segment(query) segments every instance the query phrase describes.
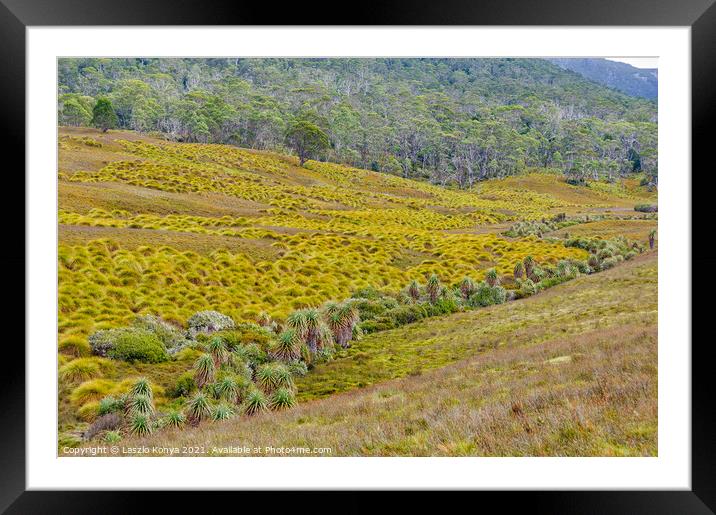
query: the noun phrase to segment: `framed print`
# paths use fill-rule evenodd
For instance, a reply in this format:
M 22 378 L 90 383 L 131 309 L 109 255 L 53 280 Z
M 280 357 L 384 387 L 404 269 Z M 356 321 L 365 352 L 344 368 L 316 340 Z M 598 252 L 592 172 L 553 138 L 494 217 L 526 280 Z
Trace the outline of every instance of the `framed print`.
M 20 163 L 5 174 L 25 191 L 25 205 L 7 209 L 12 244 L 3 259 L 8 271 L 25 269 L 25 347 L 7 345 L 7 370 L 3 508 L 14 514 L 41 511 L 50 503 L 60 511 L 134 511 L 133 490 L 172 490 L 184 506 L 186 490 L 468 490 L 498 501 L 509 494 L 545 512 L 712 513 L 714 473 L 709 346 L 692 336 L 692 270 L 706 277 L 712 263 L 692 261 L 692 170 L 707 170 L 706 135 L 713 109 L 712 74 L 716 9 L 707 2 L 618 5 L 511 2 L 509 13 L 490 4 L 417 5 L 409 14 L 387 3 L 374 20 L 358 12 L 348 25 L 305 26 L 287 10 L 266 22 L 260 7 L 239 14 L 218 5 L 200 9 L 155 2 L 148 6 L 3 1 L 4 137 Z M 335 493 L 337 502 L 364 505 L 356 493 Z M 25 235 L 16 221 L 20 209 L 25 213 Z

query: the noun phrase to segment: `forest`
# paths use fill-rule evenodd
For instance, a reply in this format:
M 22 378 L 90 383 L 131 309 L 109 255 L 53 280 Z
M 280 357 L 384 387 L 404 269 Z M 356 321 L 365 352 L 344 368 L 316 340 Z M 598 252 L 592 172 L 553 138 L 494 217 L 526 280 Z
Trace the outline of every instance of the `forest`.
M 583 184 L 588 180 L 612 181 L 638 174 L 644 186 L 658 186 L 657 101 L 625 95 L 542 59 L 401 59 L 393 58 L 355 59 L 129 58 L 67 58 L 58 60 L 58 125 L 126 129 L 177 142 L 217 143 L 297 155 L 301 164 L 311 158 L 448 186 L 471 189 L 477 181 L 527 172 L 536 167 L 564 173 L 571 184 Z

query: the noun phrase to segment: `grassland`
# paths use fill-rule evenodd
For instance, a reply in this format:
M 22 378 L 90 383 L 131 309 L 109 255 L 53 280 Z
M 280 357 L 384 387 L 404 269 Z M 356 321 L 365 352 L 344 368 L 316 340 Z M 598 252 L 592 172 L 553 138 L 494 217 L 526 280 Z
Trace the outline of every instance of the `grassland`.
M 627 456 L 656 455 L 657 431 L 657 254 L 649 253 L 609 271 L 562 284 L 531 298 L 476 311 L 413 324 L 405 330 L 380 332 L 363 340 L 344 357 L 327 364 L 306 376 L 298 388 L 307 397 L 326 397 L 302 403 L 289 412 L 248 417 L 183 431 L 170 431 L 147 438 L 126 440 L 125 446 L 198 445 L 211 449 L 234 445 L 302 447 L 330 447 L 332 456 L 434 456 Z
M 645 243 L 657 219 L 634 219 L 633 205 L 656 202 L 656 196 L 632 180 L 581 187 L 568 185 L 557 175 L 534 173 L 481 183 L 472 191 L 452 190 L 383 174 L 309 161 L 303 168 L 291 157 L 218 145 L 172 143 L 127 132 L 61 128 L 59 148 L 59 365 L 80 364 L 83 376 L 60 376 L 59 403 L 61 442 L 78 434 L 95 415 L 100 397 L 125 391 L 132 378 L 145 376 L 154 384 L 158 410 L 172 403 L 168 392 L 197 356 L 190 352 L 164 364 L 144 365 L 90 357 L 87 336 L 96 330 L 129 324 L 136 315 L 154 314 L 182 326 L 195 311 L 216 309 L 238 321 L 253 321 L 262 310 L 281 322 L 292 310 L 343 299 L 364 286 L 395 292 L 414 279 L 421 281 L 434 272 L 451 287 L 467 275 L 481 281 L 490 267 L 506 277 L 527 254 L 546 265 L 565 259 L 587 259 L 586 251 L 534 236 L 511 238 L 501 234 L 513 221 L 538 220 L 560 213 L 571 215 L 609 214 L 609 218 L 575 225 L 545 236 L 579 235 L 603 237 L 622 235 Z M 295 434 L 294 442 L 319 442 L 334 425 L 347 440 L 334 448 L 338 454 L 579 454 L 655 454 L 655 366 L 656 260 L 653 252 L 603 274 L 579 278 L 528 299 L 372 334 L 298 380 L 299 407 L 287 413 L 238 420 L 186 432 L 215 442 L 252 437 L 257 440 Z M 469 440 L 466 432 L 437 447 L 426 431 L 399 427 L 403 404 L 416 420 L 427 405 L 430 381 L 464 384 L 430 393 L 450 413 L 456 409 L 455 428 L 480 407 L 501 410 L 507 391 L 524 392 L 523 400 L 560 391 L 583 411 L 591 429 L 569 426 L 564 398 L 547 401 L 548 422 L 530 439 L 517 431 L 500 441 Z M 640 398 L 627 401 L 640 404 L 632 429 L 615 421 L 627 407 L 619 405 L 590 406 L 594 374 L 604 379 L 619 360 L 630 371 L 626 380 L 645 385 Z M 357 422 L 363 410 L 375 410 L 375 401 L 386 408 L 377 412 L 405 437 L 393 433 L 378 445 L 378 434 Z M 573 442 L 552 441 L 561 423 L 578 432 Z M 631 355 L 653 360 L 653 367 L 638 368 Z M 558 367 L 538 364 L 565 355 Z M 513 370 L 521 362 L 535 363 L 535 369 Z M 534 428 L 542 414 L 525 414 Z M 430 424 L 434 438 L 448 437 Z M 605 388 L 620 388 L 616 376 Z M 632 430 L 644 433 L 641 441 L 630 435 Z M 592 366 L 593 376 L 578 380 Z M 162 433 L 171 440 L 185 436 Z

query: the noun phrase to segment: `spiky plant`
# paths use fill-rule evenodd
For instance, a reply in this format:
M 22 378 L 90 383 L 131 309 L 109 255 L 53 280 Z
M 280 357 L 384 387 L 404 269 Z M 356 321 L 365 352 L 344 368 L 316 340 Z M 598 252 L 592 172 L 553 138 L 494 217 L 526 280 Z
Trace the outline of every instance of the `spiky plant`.
M 137 380 L 133 385 L 130 391 L 130 396 L 137 396 L 142 395 L 147 397 L 151 400 L 153 398 L 153 394 L 152 389 L 150 383 L 147 378 L 142 377 Z
M 287 325 L 296 331 L 299 336 L 306 344 L 311 352 L 315 354 L 318 349 L 318 342 L 320 327 L 322 321 L 319 310 L 313 308 L 308 308 L 292 312 L 287 318 Z
M 136 394 L 131 399 L 131 413 L 147 415 L 150 415 L 154 413 L 154 409 L 151 398 L 146 395 L 142 394 Z
M 188 417 L 192 422 L 197 423 L 211 415 L 211 407 L 205 394 L 198 391 L 188 404 Z
M 649 232 L 649 245 L 651 250 L 653 250 L 655 244 L 655 240 L 657 233 L 656 229 Z
M 229 353 L 223 340 L 218 337 L 214 337 L 209 341 L 208 348 L 210 354 L 213 360 L 215 368 L 218 368 L 227 363 L 229 358 Z
M 477 286 L 473 280 L 469 277 L 464 277 L 459 285 L 459 290 L 463 300 L 469 299 L 472 294 L 476 291 Z
M 415 280 L 414 280 L 408 285 L 407 290 L 407 292 L 410 298 L 414 301 L 418 301 L 420 297 L 420 287 L 419 283 Z
M 229 405 L 225 404 L 220 404 L 212 410 L 212 419 L 215 421 L 225 420 L 229 419 L 233 417 L 235 413 L 233 409 Z
M 335 342 L 344 348 L 349 347 L 348 343 L 352 337 L 354 328 L 360 320 L 359 313 L 355 306 L 349 302 L 344 302 L 339 304 L 335 303 L 328 304 L 325 310 L 326 322 Z
M 111 444 L 115 444 L 121 441 L 121 435 L 119 431 L 107 431 L 109 432 L 105 433 L 104 439 L 106 443 Z
M 490 287 L 494 287 L 500 285 L 500 280 L 499 276 L 497 272 L 494 268 L 490 268 L 492 269 L 487 270 L 485 277 L 485 281 Z
M 435 304 L 439 298 L 442 288 L 440 281 L 437 275 L 433 273 L 429 278 L 426 286 L 426 290 L 430 304 Z
M 149 417 L 141 413 L 136 413 L 131 417 L 130 424 L 130 433 L 134 435 L 143 436 L 148 435 L 152 433 L 152 426 Z
M 281 333 L 276 341 L 271 348 L 271 353 L 276 359 L 288 361 L 300 358 L 300 349 L 301 341 L 295 329 L 287 329 Z
M 194 365 L 195 376 L 194 377 L 197 387 L 200 388 L 209 383 L 214 381 L 214 378 L 216 369 L 214 361 L 211 355 L 207 354 L 202 354 L 196 361 Z
M 243 411 L 248 415 L 253 415 L 262 412 L 267 411 L 268 407 L 268 402 L 265 394 L 260 389 L 252 389 L 247 396 L 243 406 Z
M 532 276 L 536 264 L 534 258 L 530 255 L 526 256 L 523 261 L 525 274 L 528 278 Z
M 263 327 L 267 327 L 271 326 L 272 320 L 271 316 L 270 316 L 267 312 L 263 311 L 258 315 L 256 320 L 257 324 Z
M 271 392 L 280 387 L 293 387 L 293 382 L 291 374 L 287 367 L 278 363 L 268 363 L 258 367 L 256 374 L 256 380 L 260 387 L 266 392 Z
M 272 394 L 270 398 L 269 405 L 270 409 L 275 410 L 279 410 L 291 408 L 296 405 L 295 397 L 293 391 L 287 388 L 279 388 Z
M 516 279 L 520 279 L 523 277 L 524 273 L 524 267 L 522 262 L 520 260 L 515 266 L 513 272 L 513 274 Z
M 588 259 L 587 263 L 591 269 L 595 271 L 599 271 L 600 269 L 600 261 L 597 255 L 591 254 Z
M 237 403 L 239 398 L 240 393 L 240 389 L 239 385 L 237 381 L 231 377 L 224 377 L 216 386 L 216 392 L 220 398 L 233 403 Z
M 174 410 L 168 413 L 166 417 L 165 423 L 167 427 L 181 428 L 185 425 L 186 421 L 186 416 L 182 412 Z

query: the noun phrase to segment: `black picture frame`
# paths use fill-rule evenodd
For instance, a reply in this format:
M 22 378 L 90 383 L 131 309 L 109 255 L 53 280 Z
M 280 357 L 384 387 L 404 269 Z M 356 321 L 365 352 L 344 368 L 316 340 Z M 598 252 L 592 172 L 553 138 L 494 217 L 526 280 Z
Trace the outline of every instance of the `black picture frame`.
M 456 25 L 609 26 L 691 26 L 692 120 L 692 170 L 710 170 L 709 128 L 716 114 L 716 7 L 713 0 L 555 0 L 423 1 L 408 3 L 396 0 L 360 3 L 350 14 L 318 3 L 277 6 L 272 4 L 216 2 L 200 4 L 183 0 L 125 0 L 121 2 L 102 0 L 0 0 L 1 120 L 5 162 L 12 155 L 15 165 L 5 168 L 4 183 L 14 201 L 2 201 L 6 221 L 11 222 L 3 234 L 13 247 L 0 254 L 2 269 L 14 271 L 7 280 L 18 282 L 11 303 L 20 312 L 14 320 L 24 319 L 25 297 L 20 270 L 25 270 L 25 229 L 16 213 L 24 211 L 24 196 L 25 132 L 25 30 L 27 26 L 98 25 L 274 25 L 317 24 L 317 13 L 336 13 L 335 19 L 321 21 L 331 25 Z M 694 341 L 692 348 L 692 487 L 691 491 L 479 492 L 481 508 L 498 502 L 502 509 L 521 506 L 533 512 L 564 513 L 670 513 L 696 514 L 716 512 L 716 418 L 710 402 L 714 397 L 710 353 L 713 337 Z M 8 513 L 133 513 L 151 509 L 156 492 L 83 492 L 25 491 L 25 366 L 3 367 L 1 397 L 0 508 Z M 295 493 L 305 500 L 290 502 L 315 507 L 340 506 L 342 511 L 365 512 L 382 502 L 373 498 L 377 493 L 360 494 L 356 492 Z M 196 493 L 176 492 L 162 498 L 163 512 L 179 505 L 184 512 L 200 499 Z M 19 341 L 25 336 L 18 322 L 12 346 L 6 339 L 2 359 L 24 364 L 25 352 Z M 716 260 L 692 255 L 692 270 L 714 269 Z M 413 493 L 402 501 L 415 506 L 425 504 L 424 493 Z M 211 492 L 213 502 L 222 505 L 231 494 Z M 241 493 L 243 504 L 267 493 Z M 699 191 L 704 192 L 711 176 L 699 177 Z M 709 307 L 693 300 L 692 305 L 698 315 Z M 457 497 L 451 498 L 452 503 L 471 502 Z M 279 505 L 272 505 L 271 512 L 280 509 Z M 673 344 L 690 345 L 688 341 Z

